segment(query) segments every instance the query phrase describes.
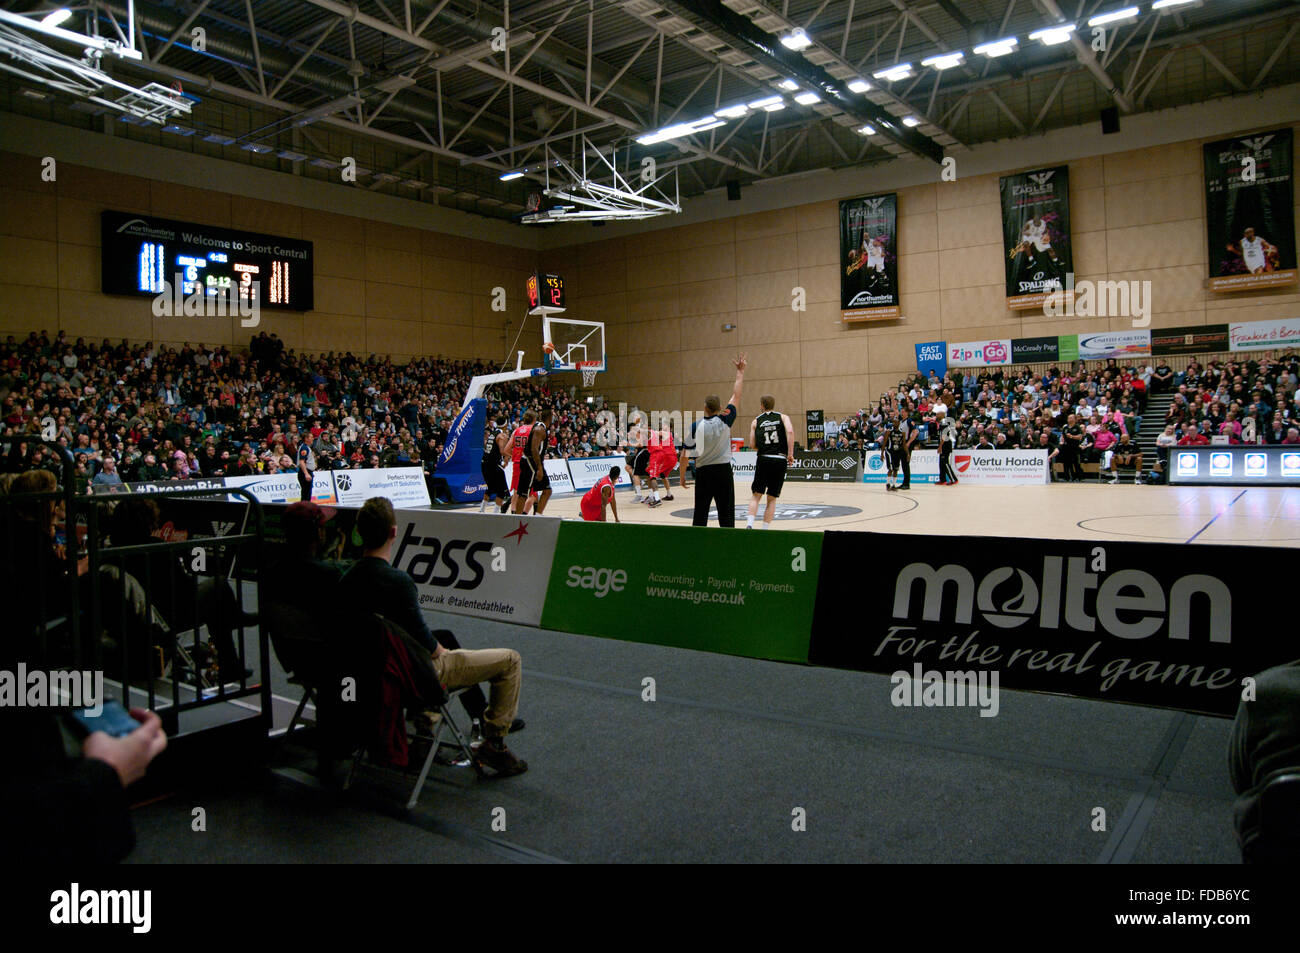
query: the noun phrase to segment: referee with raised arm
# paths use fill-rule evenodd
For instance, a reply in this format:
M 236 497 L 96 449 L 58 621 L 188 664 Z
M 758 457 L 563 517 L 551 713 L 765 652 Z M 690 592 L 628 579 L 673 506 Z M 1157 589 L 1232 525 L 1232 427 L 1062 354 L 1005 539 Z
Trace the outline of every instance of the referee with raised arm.
M 705 416 L 692 424 L 695 464 L 695 500 L 693 526 L 707 526 L 710 506 L 716 502 L 720 527 L 735 527 L 735 493 L 731 463 L 731 426 L 735 421 L 743 383 L 743 375 L 747 364 L 745 354 L 741 354 L 733 363 L 737 370 L 733 393 L 724 410 L 720 406 L 719 396 L 713 395 L 705 396 Z

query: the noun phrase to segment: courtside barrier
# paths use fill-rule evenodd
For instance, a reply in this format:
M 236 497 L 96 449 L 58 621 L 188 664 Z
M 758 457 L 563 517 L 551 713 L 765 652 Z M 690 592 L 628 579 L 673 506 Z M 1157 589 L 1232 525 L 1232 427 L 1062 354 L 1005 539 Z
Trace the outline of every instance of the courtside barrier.
M 1291 631 L 1278 625 L 1274 595 L 1293 583 L 1284 564 L 1259 560 L 1257 550 L 1246 547 L 1191 547 L 1181 544 L 1078 541 L 826 532 L 809 660 L 812 664 L 890 674 L 897 672 L 997 672 L 1001 687 L 1131 703 L 1232 717 L 1242 696 L 1244 678 L 1295 658 L 1297 650 Z M 844 593 L 869 610 L 846 619 Z
M 312 500 L 323 505 L 361 506 L 371 496 L 387 496 L 396 507 L 429 506 L 431 501 L 422 467 L 413 467 L 315 471 L 312 488 Z M 301 489 L 296 471 L 284 473 L 133 482 L 113 485 L 90 485 L 94 494 L 177 492 L 196 489 L 244 489 L 262 504 L 291 503 L 301 499 Z M 228 502 L 236 502 L 244 498 L 232 493 L 227 495 Z
M 756 658 L 805 663 L 822 548 L 821 534 L 771 531 L 741 532 L 706 528 L 563 522 L 560 529 L 541 626 L 576 633 Z
M 858 451 L 850 450 L 831 450 L 817 451 L 797 450 L 793 453 L 795 463 L 787 468 L 786 481 L 855 482 L 859 479 L 860 463 L 860 455 Z
M 598 457 L 582 457 L 568 458 L 567 463 L 571 477 L 572 488 L 577 491 L 584 491 L 591 488 L 602 478 L 608 475 L 611 467 L 618 466 L 621 471 L 617 486 L 632 486 L 624 455 Z

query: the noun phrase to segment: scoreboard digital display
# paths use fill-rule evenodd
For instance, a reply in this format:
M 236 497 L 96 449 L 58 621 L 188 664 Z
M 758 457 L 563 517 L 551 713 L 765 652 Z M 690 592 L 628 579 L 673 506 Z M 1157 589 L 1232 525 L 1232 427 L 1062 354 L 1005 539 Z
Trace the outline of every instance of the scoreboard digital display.
M 106 210 L 102 214 L 102 290 L 106 293 L 155 297 L 164 292 L 186 297 L 201 292 L 206 299 L 226 295 L 233 301 L 252 304 L 255 296 L 259 307 L 303 311 L 314 308 L 312 242 Z
M 564 295 L 564 283 L 562 277 L 554 275 L 538 274 L 529 276 L 526 285 L 529 310 L 530 314 L 558 313 L 565 310 Z

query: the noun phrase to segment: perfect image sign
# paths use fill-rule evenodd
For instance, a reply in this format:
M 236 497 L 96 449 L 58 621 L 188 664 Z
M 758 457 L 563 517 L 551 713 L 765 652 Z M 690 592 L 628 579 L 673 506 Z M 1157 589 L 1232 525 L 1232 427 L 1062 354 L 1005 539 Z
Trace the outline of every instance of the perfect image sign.
M 1147 705 L 1232 717 L 1241 698 L 1242 678 L 1295 657 L 1294 641 L 1279 638 L 1271 604 L 1250 594 L 1277 591 L 1285 585 L 1286 568 L 1261 564 L 1248 547 L 1188 547 L 1174 544 L 928 536 L 827 532 L 809 658 L 813 664 L 890 674 L 920 664 L 926 669 L 998 674 L 1001 687 Z M 859 614 L 846 625 L 841 594 L 847 590 L 880 612 Z M 883 571 L 861 572 L 882 550 L 892 555 Z
M 808 633 L 817 586 L 822 537 L 815 533 L 772 531 L 763 534 L 713 529 L 565 521 L 561 526 L 542 621 L 544 628 L 651 644 L 802 663 L 807 660 Z

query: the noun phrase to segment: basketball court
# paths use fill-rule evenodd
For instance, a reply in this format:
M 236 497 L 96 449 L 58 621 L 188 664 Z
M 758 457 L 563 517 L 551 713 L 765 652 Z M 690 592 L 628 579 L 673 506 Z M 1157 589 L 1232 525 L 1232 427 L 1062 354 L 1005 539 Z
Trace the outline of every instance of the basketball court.
M 1300 495 L 1287 488 L 1200 487 L 1067 484 L 1008 488 L 922 486 L 892 494 L 879 485 L 786 483 L 777 508 L 773 529 L 857 531 L 938 535 L 1023 536 L 1052 539 L 1121 540 L 1300 548 Z M 633 502 L 631 490 L 621 489 L 618 495 L 619 516 L 622 522 L 689 526 L 693 514 L 694 490 L 674 487 L 674 499 L 654 508 Z M 545 515 L 578 519 L 578 495 L 551 498 Z M 743 530 L 749 487 L 737 482 L 737 526 Z M 709 522 L 716 527 L 715 510 Z

